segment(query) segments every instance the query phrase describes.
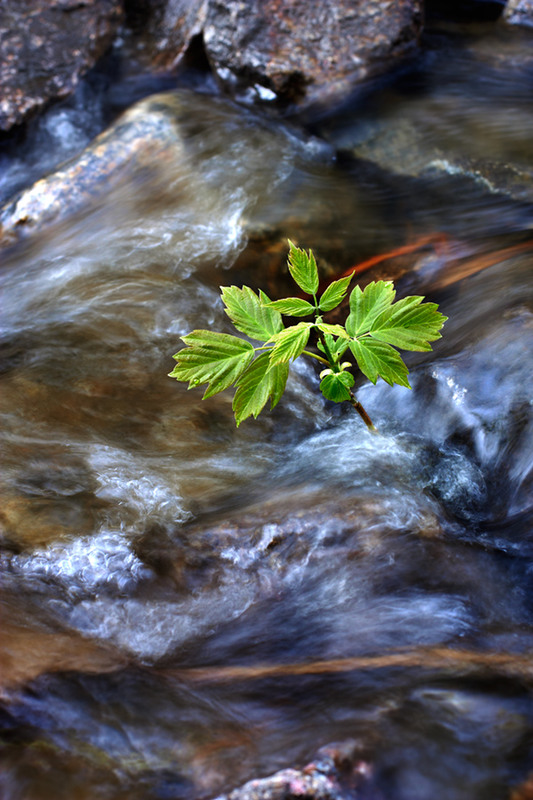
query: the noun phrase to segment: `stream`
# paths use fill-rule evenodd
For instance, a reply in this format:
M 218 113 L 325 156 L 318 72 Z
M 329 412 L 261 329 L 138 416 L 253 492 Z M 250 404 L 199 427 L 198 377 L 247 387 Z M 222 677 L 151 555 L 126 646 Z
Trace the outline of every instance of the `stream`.
M 11 242 L 2 252 L 1 378 L 2 444 L 0 570 L 0 797 L 7 800 L 195 800 L 229 792 L 250 780 L 310 762 L 325 745 L 349 748 L 363 768 L 352 800 L 528 800 L 533 778 L 533 413 L 531 399 L 533 336 L 533 129 L 531 32 L 440 31 L 428 37 L 419 59 L 393 80 L 377 81 L 338 113 L 298 126 L 190 86 L 142 102 L 140 118 L 172 120 L 172 134 L 136 160 L 79 203 L 74 192 L 61 195 L 62 213 Z M 400 293 L 424 293 L 449 319 L 432 352 L 406 354 L 413 390 L 357 380 L 357 395 L 380 430 L 370 434 L 352 409 L 331 405 L 320 396 L 315 365 L 302 359 L 293 364 L 286 393 L 277 408 L 235 428 L 229 391 L 201 403 L 201 393 L 167 378 L 182 336 L 198 327 L 232 332 L 219 298 L 219 285 L 243 284 L 281 295 L 288 286 L 284 267 L 288 237 L 315 251 L 325 278 L 417 240 L 423 246 L 372 266 L 361 278 L 394 277 Z M 80 98 L 50 110 L 22 148 L 5 156 L 0 194 L 5 201 L 67 157 L 76 157 L 108 122 L 91 86 L 94 113 L 80 114 Z

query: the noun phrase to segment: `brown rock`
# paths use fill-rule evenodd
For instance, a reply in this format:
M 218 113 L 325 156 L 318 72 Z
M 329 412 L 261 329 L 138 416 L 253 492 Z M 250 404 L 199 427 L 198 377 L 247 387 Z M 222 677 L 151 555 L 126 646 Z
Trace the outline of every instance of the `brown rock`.
M 340 98 L 356 84 L 386 70 L 389 66 L 415 49 L 421 18 L 419 0 L 385 0 L 381 2 L 356 0 L 256 0 L 246 3 L 234 0 L 209 0 L 204 36 L 207 56 L 222 82 L 234 91 L 254 87 L 258 99 L 274 99 L 306 106 Z
M 3 0 L 0 18 L 0 130 L 7 130 L 25 120 L 29 115 L 45 105 L 51 99 L 65 97 L 73 91 L 81 75 L 91 67 L 110 45 L 121 18 L 122 0 Z

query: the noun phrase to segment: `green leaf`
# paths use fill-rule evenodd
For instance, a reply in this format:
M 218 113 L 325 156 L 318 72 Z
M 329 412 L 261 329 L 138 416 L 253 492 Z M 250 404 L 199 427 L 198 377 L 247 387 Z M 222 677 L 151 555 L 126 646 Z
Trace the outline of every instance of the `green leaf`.
M 335 324 L 331 324 L 319 322 L 320 323 L 316 323 L 316 327 L 324 333 L 339 337 L 343 339 L 350 339 L 350 337 L 347 333 L 343 326 Z
M 265 342 L 282 329 L 283 325 L 280 313 L 276 309 L 271 307 L 270 300 L 266 294 L 260 291 L 258 297 L 248 285 L 241 287 L 232 286 L 228 287 L 221 287 L 221 293 L 226 313 L 239 331 L 254 339 Z
M 421 351 L 427 351 L 431 350 L 430 342 L 441 338 L 440 330 L 447 318 L 437 310 L 438 306 L 434 303 L 422 303 L 424 298 L 420 296 L 410 296 L 399 301 L 379 315 L 374 321 L 370 333 L 373 338 L 396 346 L 406 350 Z
M 233 406 L 237 427 L 247 418 L 251 416 L 256 418 L 263 408 L 270 396 L 271 402 L 271 409 L 275 407 L 283 393 L 287 379 L 289 370 L 288 363 L 270 366 L 270 356 L 269 352 L 264 352 L 248 366 L 237 382 L 237 390 L 234 397 Z
M 341 402 L 350 399 L 350 393 L 349 389 L 354 385 L 354 378 L 352 374 L 343 370 L 342 372 L 332 373 L 325 375 L 320 384 L 320 389 L 325 398 L 336 402 Z
M 291 276 L 301 289 L 308 294 L 315 295 L 318 288 L 319 282 L 318 271 L 314 256 L 311 250 L 308 253 L 302 249 L 297 248 L 289 239 L 289 245 L 290 249 L 288 259 L 288 265 Z
M 385 310 L 391 306 L 395 296 L 394 287 L 392 281 L 379 281 L 368 284 L 363 291 L 358 285 L 352 291 L 350 297 L 350 313 L 346 321 L 346 330 L 351 337 L 369 331 L 377 317 Z
M 231 335 L 203 330 L 196 330 L 181 339 L 188 346 L 173 356 L 178 361 L 173 370 L 169 375 L 179 381 L 189 381 L 189 389 L 204 383 L 209 384 L 203 397 L 207 398 L 227 388 L 238 379 L 248 366 L 254 355 L 254 348 L 249 342 Z
M 314 305 L 300 298 L 286 298 L 268 303 L 268 307 L 276 310 L 282 314 L 298 317 L 303 316 L 307 316 L 314 313 L 315 309 Z
M 345 352 L 349 345 L 349 340 L 344 338 L 334 339 L 334 337 L 328 333 L 325 334 L 326 343 L 328 347 L 331 354 L 334 355 L 341 356 Z M 318 341 L 317 344 L 318 349 L 325 353 L 325 349 L 321 341 Z
M 320 311 L 327 312 L 335 308 L 341 303 L 345 296 L 350 282 L 352 278 L 352 273 L 348 276 L 332 282 L 326 289 L 322 295 L 319 302 Z
M 307 322 L 302 322 L 284 329 L 270 340 L 275 343 L 270 355 L 270 361 L 271 365 L 287 362 L 291 359 L 295 359 L 301 354 L 308 342 L 311 327 L 313 327 L 313 323 Z
M 269 374 L 271 383 L 271 409 L 275 408 L 282 396 L 285 388 L 289 373 L 289 363 L 281 363 L 279 364 L 271 365 Z
M 395 383 L 406 387 L 411 388 L 407 378 L 408 370 L 399 353 L 388 344 L 366 337 L 359 340 L 351 342 L 349 346 L 357 362 L 358 366 L 368 379 L 375 384 L 379 376 L 391 386 Z

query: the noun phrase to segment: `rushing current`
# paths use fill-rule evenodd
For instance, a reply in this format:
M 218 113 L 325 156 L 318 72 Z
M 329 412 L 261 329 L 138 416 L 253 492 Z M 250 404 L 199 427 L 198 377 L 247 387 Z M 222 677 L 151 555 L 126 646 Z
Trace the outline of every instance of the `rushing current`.
M 353 800 L 522 800 L 533 777 L 533 416 L 531 402 L 533 335 L 533 176 L 530 35 L 439 34 L 409 71 L 306 130 L 208 94 L 179 89 L 164 111 L 177 119 L 178 140 L 100 184 L 84 205 L 64 191 L 56 218 L 44 220 L 2 251 L 1 378 L 2 441 L 0 591 L 2 634 L 0 661 L 0 796 L 5 800 L 189 800 L 214 797 L 284 767 L 305 765 L 324 745 L 349 743 L 367 767 Z M 323 401 L 314 364 L 297 361 L 279 407 L 235 428 L 229 391 L 208 399 L 167 377 L 182 336 L 197 327 L 232 332 L 219 298 L 219 286 L 246 283 L 275 295 L 285 293 L 287 237 L 315 250 L 325 279 L 398 247 L 407 251 L 376 263 L 360 277 L 395 278 L 400 293 L 424 293 L 450 319 L 431 353 L 407 355 L 413 390 L 357 380 L 357 393 L 380 431 L 372 435 L 352 411 Z M 35 147 L 6 159 L 2 189 L 5 200 L 64 158 L 78 154 L 98 131 L 76 103 L 51 111 L 33 134 Z

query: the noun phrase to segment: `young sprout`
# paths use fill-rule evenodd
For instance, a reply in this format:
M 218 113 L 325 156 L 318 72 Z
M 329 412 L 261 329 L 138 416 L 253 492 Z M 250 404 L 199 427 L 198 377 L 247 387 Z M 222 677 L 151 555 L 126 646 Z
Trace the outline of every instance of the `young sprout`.
M 417 351 L 431 351 L 431 342 L 441 338 L 440 330 L 447 318 L 439 312 L 436 303 L 423 303 L 423 296 L 411 296 L 395 301 L 395 290 L 392 281 L 371 282 L 363 291 L 356 285 L 349 297 L 350 310 L 344 325 L 324 323 L 323 315 L 340 305 L 347 293 L 352 275 L 333 281 L 318 298 L 319 276 L 313 251 L 300 249 L 289 241 L 288 269 L 296 284 L 309 298 L 290 297 L 273 301 L 261 290 L 256 294 L 249 286 L 220 287 L 226 313 L 237 330 L 248 338 L 204 330 L 195 330 L 181 338 L 186 347 L 173 356 L 177 363 L 169 375 L 179 381 L 186 381 L 191 388 L 207 383 L 203 400 L 234 385 L 233 409 L 237 426 L 250 416 L 257 417 L 269 400 L 272 409 L 279 402 L 287 381 L 290 362 L 303 355 L 317 360 L 326 366 L 320 373 L 320 392 L 332 402 L 349 402 L 359 414 L 369 429 L 375 430 L 372 421 L 352 390 L 355 382 L 353 362 L 340 359 L 349 351 L 357 367 L 374 385 L 380 377 L 390 385 L 397 384 L 409 388 L 408 370 L 397 349 Z M 282 315 L 295 318 L 314 318 L 285 326 Z M 312 335 L 318 352 L 308 348 Z M 248 339 L 261 343 L 254 346 Z

